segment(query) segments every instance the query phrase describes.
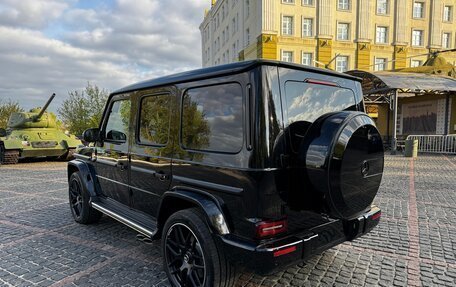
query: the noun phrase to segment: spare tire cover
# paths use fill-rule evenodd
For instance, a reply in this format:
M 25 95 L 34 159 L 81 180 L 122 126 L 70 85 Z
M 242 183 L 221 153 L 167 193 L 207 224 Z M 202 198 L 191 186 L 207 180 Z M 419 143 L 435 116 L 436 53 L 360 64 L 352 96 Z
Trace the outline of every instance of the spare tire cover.
M 345 219 L 352 219 L 369 209 L 372 202 L 377 193 L 382 178 L 384 162 L 384 153 L 382 139 L 372 119 L 364 113 L 348 111 L 326 114 L 317 119 L 309 129 L 300 146 L 299 157 L 299 163 L 304 173 L 304 181 L 312 185 L 311 189 L 318 193 L 326 205 L 324 209 L 330 216 Z

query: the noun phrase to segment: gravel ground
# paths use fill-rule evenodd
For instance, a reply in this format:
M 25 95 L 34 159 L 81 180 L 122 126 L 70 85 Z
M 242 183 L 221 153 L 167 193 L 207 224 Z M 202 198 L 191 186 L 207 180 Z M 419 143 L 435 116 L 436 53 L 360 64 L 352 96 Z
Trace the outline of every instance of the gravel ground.
M 383 216 L 378 227 L 363 237 L 331 249 L 305 262 L 268 277 L 264 277 L 242 271 L 236 286 L 456 286 L 456 156 L 421 156 L 415 160 L 398 156 L 386 156 L 384 179 L 375 202 L 382 210 Z M 66 162 L 34 162 L 8 166 L 0 166 L 0 286 L 170 286 L 161 265 L 162 260 L 158 242 L 146 243 L 137 240 L 135 232 L 105 216 L 98 224 L 86 226 L 73 223 L 67 201 Z

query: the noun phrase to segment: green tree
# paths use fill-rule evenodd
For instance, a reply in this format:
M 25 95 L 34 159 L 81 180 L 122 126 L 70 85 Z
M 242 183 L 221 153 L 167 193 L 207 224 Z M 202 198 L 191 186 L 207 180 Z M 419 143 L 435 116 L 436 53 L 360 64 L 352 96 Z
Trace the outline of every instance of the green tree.
M 18 102 L 15 102 L 10 100 L 6 102 L 4 102 L 0 100 L 0 128 L 6 128 L 8 120 L 11 114 L 11 113 L 18 112 L 23 112 L 24 110 L 20 107 Z
M 109 94 L 107 90 L 101 89 L 95 85 L 88 83 L 84 91 L 79 91 L 77 90 L 69 92 L 69 98 L 63 102 L 61 106 L 58 110 L 59 115 L 63 123 L 72 134 L 81 135 L 83 131 L 89 128 L 98 126 L 101 119 L 105 104 Z

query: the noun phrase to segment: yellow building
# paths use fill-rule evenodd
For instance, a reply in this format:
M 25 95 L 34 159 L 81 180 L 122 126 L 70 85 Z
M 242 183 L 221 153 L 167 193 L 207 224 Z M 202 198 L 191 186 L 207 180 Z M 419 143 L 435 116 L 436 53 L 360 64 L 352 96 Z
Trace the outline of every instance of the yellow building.
M 212 5 L 200 26 L 202 38 L 203 66 L 209 66 L 243 60 L 262 58 L 287 61 L 329 68 L 343 72 L 347 70 L 385 70 L 419 66 L 428 58 L 427 54 L 431 51 L 456 48 L 456 20 L 454 15 L 456 0 L 268 0 L 212 0 Z M 456 64 L 456 52 L 444 54 L 449 63 Z

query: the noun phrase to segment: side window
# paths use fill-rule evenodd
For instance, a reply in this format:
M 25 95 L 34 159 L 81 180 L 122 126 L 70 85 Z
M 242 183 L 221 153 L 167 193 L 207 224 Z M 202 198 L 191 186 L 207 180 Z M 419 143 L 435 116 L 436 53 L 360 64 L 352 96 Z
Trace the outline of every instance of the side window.
M 106 125 L 105 132 L 105 140 L 108 141 L 123 143 L 127 141 L 130 115 L 130 109 L 131 105 L 129 100 L 120 100 L 114 102 L 111 107 L 108 120 Z
M 139 140 L 139 144 L 152 145 L 156 145 L 163 146 L 167 144 L 169 135 L 170 110 L 171 96 L 167 94 L 159 95 L 148 96 L 141 99 L 140 107 Z
M 218 152 L 236 153 L 241 150 L 243 143 L 243 100 L 241 84 L 236 83 L 231 83 L 227 84 L 188 89 L 183 96 L 181 127 L 181 142 L 184 148 L 188 149 Z

